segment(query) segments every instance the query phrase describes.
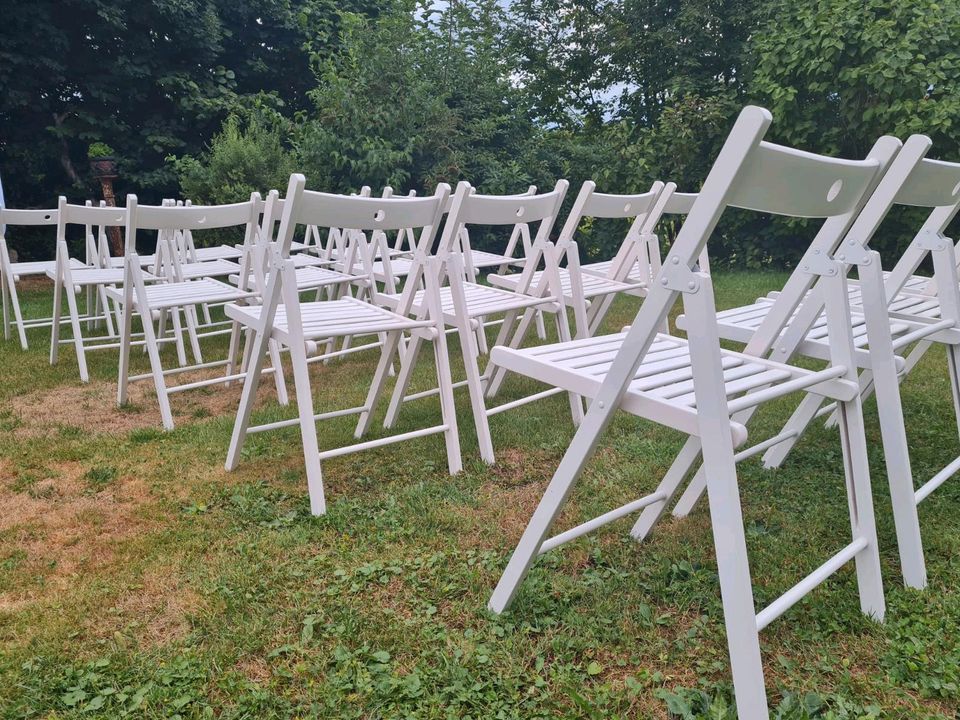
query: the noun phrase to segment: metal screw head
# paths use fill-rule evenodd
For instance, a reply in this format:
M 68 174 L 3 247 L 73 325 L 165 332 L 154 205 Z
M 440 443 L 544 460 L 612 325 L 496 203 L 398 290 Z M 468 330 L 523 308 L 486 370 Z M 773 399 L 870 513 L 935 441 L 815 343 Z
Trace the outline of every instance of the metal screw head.
M 679 264 L 679 258 L 675 256 L 672 259 L 672 263 L 675 265 Z
M 669 283 L 668 282 L 667 278 L 661 278 L 661 284 L 665 286 Z
M 599 401 L 598 404 L 599 408 L 603 409 L 605 406 L 605 405 L 604 401 Z
M 695 281 L 691 281 L 689 282 L 688 283 L 688 289 L 693 290 L 696 288 L 696 283 Z

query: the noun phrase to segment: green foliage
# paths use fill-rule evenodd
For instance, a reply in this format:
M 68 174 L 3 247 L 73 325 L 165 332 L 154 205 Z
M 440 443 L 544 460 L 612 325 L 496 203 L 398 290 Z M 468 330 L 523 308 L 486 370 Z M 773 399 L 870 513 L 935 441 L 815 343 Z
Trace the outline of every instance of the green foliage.
M 293 111 L 301 107 L 313 82 L 309 57 L 332 51 L 337 45 L 339 8 L 376 13 L 376 4 L 368 0 L 192 0 L 186 3 L 173 0 L 38 0 L 4 5 L 4 41 L 0 46 L 0 157 L 7 203 L 12 206 L 50 206 L 58 194 L 69 194 L 82 201 L 96 192 L 85 167 L 79 163 L 91 141 L 108 141 L 125 160 L 117 192 L 136 191 L 145 202 L 175 195 L 176 179 L 172 167 L 164 162 L 167 155 L 197 154 L 243 99 L 266 93 L 275 105 Z
M 298 168 L 293 153 L 284 145 L 289 123 L 278 113 L 260 104 L 247 112 L 229 116 L 219 134 L 215 135 L 207 151 L 198 157 L 188 156 L 172 160 L 179 178 L 183 195 L 197 202 L 211 204 L 236 202 L 248 199 L 253 190 L 264 194 L 273 188 L 285 191 L 290 174 Z
M 194 2 L 77 0 L 66 5 L 49 1 L 15 4 L 5 16 L 6 41 L 0 47 L 0 157 L 9 205 L 49 205 L 59 192 L 88 197 L 94 189 L 84 165 L 74 163 L 92 141 L 109 141 L 125 161 L 116 192 L 137 191 L 147 203 L 176 193 L 213 203 L 241 199 L 254 190 L 283 189 L 290 169 L 305 173 L 310 187 L 351 192 L 364 185 L 431 192 L 437 182 L 467 179 L 486 193 L 515 192 L 568 178 L 574 190 L 588 178 L 606 192 L 641 192 L 654 180 L 675 181 L 683 192 L 697 190 L 740 106 L 753 101 L 774 111 L 773 140 L 844 157 L 861 158 L 880 134 L 926 133 L 934 139 L 933 157 L 960 158 L 956 127 L 960 112 L 960 5 L 929 0 L 817 0 L 805 4 L 781 0 L 603 0 L 454 0 L 440 4 L 427 0 L 267 0 L 198 0 Z M 710 244 L 711 256 L 721 265 L 790 268 L 810 238 L 806 224 L 745 215 L 724 218 Z M 588 227 L 580 248 L 588 259 L 608 255 L 620 239 L 622 227 Z M 876 245 L 883 254 L 900 248 L 917 224 L 916 212 L 892 217 Z M 674 236 L 676 222 L 659 229 L 666 242 Z M 31 257 L 27 242 L 13 243 Z
M 87 156 L 91 159 L 107 157 L 112 157 L 115 152 L 112 147 L 111 147 L 105 143 L 99 142 L 95 142 L 88 147 Z
M 508 81 L 513 64 L 504 33 L 507 22 L 505 11 L 496 0 L 466 0 L 440 13 L 428 2 L 416 8 L 402 3 L 375 22 L 354 14 L 343 15 L 343 52 L 316 63 L 318 86 L 310 95 L 315 109 L 301 115 L 295 140 L 302 168 L 313 185 L 344 191 L 367 185 L 430 190 L 438 182 L 467 178 L 488 192 L 515 192 L 551 176 L 538 152 L 544 133 L 525 112 L 525 95 Z

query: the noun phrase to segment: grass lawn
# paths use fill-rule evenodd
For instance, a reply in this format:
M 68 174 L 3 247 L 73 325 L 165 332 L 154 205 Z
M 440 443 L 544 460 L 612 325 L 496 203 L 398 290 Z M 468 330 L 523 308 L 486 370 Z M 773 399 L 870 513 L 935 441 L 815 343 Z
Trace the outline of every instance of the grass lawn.
M 297 429 L 251 436 L 240 469 L 228 474 L 222 469 L 240 388 L 211 388 L 173 396 L 178 430 L 163 433 L 153 393 L 143 384 L 128 408 L 115 409 L 116 351 L 91 355 L 92 383 L 81 386 L 72 349 L 66 347 L 56 369 L 47 363 L 48 337 L 35 330 L 28 353 L 12 342 L 0 343 L 0 718 L 670 718 L 732 718 L 732 695 L 710 527 L 705 506 L 683 521 L 665 521 L 647 544 L 630 541 L 628 518 L 539 559 L 510 612 L 491 617 L 484 605 L 572 434 L 565 397 L 557 396 L 492 419 L 498 464 L 489 468 L 479 461 L 465 392 L 457 395 L 466 471 L 449 478 L 439 436 L 329 461 L 324 466 L 329 512 L 321 518 L 310 517 Z M 960 686 L 960 483 L 948 483 L 920 507 L 931 585 L 925 593 L 903 590 L 873 402 L 869 403 L 868 428 L 888 611 L 885 625 L 861 616 L 851 565 L 761 634 L 769 694 L 780 718 L 956 718 Z M 741 488 L 758 605 L 765 605 L 850 540 L 838 437 L 818 424 L 779 472 L 764 471 L 756 457 L 741 466 Z M 651 491 L 682 445 L 680 435 L 624 415 L 615 422 L 564 511 L 562 523 L 573 524 Z M 942 354 L 931 351 L 903 388 L 915 474 L 927 478 L 957 454 L 957 432 Z M 318 409 L 361 404 L 375 358 L 363 355 L 313 369 Z M 721 274 L 716 282 L 722 306 L 741 304 L 783 284 L 783 275 Z M 752 435 L 759 440 L 778 429 L 794 405 L 790 398 L 759 416 Z M 438 419 L 436 398 L 406 405 L 400 430 Z M 341 444 L 353 434 L 351 419 L 322 423 L 321 445 Z M 266 381 L 258 419 L 287 417 Z M 629 322 L 637 301 L 622 299 L 608 318 L 607 331 Z M 49 312 L 50 294 L 41 287 L 26 293 L 27 313 Z M 518 397 L 537 385 L 512 377 L 504 394 Z M 422 354 L 419 388 L 430 380 L 430 353 Z

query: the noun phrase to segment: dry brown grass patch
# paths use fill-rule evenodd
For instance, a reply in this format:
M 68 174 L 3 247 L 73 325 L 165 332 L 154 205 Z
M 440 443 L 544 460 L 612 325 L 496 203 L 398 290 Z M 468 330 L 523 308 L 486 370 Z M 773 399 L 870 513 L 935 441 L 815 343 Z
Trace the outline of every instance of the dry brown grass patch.
M 26 603 L 54 596 L 66 588 L 78 576 L 101 573 L 115 561 L 118 548 L 123 541 L 135 538 L 161 518 L 148 519 L 140 510 L 153 501 L 151 490 L 141 478 L 122 475 L 96 493 L 85 479 L 86 468 L 78 462 L 53 463 L 44 477 L 26 490 L 18 491 L 13 487 L 17 480 L 8 463 L 4 465 L 0 487 L 0 532 L 8 548 L 25 553 L 23 568 L 31 576 L 43 576 L 45 581 L 39 586 L 20 587 L 0 596 L 0 607 L 17 608 Z
M 19 421 L 11 432 L 22 437 L 42 437 L 61 426 L 77 427 L 87 432 L 124 435 L 135 429 L 161 427 L 160 413 L 152 383 L 148 381 L 140 381 L 129 384 L 129 405 L 120 409 L 116 403 L 116 383 L 94 380 L 86 384 L 67 385 L 22 395 L 12 399 L 10 408 Z M 223 385 L 171 395 L 171 406 L 175 421 L 179 425 L 198 417 L 221 417 L 234 415 L 239 405 L 242 382 L 236 382 L 227 387 Z M 273 383 L 268 380 L 261 384 L 257 399 L 257 407 L 276 400 L 276 393 Z M 208 370 L 184 373 L 177 376 L 176 383 L 181 384 L 217 376 Z
M 171 569 L 174 561 L 169 565 L 152 568 L 143 575 L 138 585 L 123 594 L 108 614 L 97 617 L 90 622 L 89 629 L 97 636 L 108 636 L 124 628 L 130 627 L 135 630 L 134 637 L 141 648 L 163 646 L 184 638 L 191 629 L 190 617 L 198 613 L 204 606 L 203 598 L 177 573 Z

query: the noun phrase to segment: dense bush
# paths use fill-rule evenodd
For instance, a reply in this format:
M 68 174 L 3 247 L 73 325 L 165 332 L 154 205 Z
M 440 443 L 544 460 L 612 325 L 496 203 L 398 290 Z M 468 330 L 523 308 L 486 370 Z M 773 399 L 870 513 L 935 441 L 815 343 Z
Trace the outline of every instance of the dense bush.
M 290 174 L 298 168 L 295 156 L 286 145 L 289 123 L 277 113 L 261 106 L 243 114 L 235 114 L 228 117 L 221 131 L 213 139 L 207 151 L 198 157 L 188 156 L 173 160 L 184 196 L 197 202 L 213 204 L 235 202 L 247 199 L 254 190 L 264 195 L 271 189 L 285 190 Z

